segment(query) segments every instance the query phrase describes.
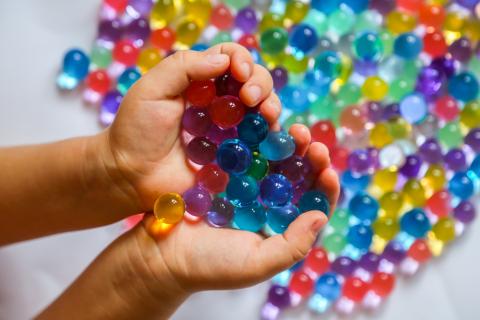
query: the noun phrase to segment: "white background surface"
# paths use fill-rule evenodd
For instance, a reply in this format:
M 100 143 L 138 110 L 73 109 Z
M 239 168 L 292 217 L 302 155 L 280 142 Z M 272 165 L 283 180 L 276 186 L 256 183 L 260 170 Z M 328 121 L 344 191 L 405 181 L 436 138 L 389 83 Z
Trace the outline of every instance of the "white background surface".
M 61 95 L 56 90 L 54 81 L 64 50 L 75 45 L 88 50 L 95 35 L 97 21 L 96 14 L 100 0 L 67 1 L 63 0 L 17 0 L 13 1 L 1 0 L 0 8 L 0 146 L 45 142 L 80 135 L 93 134 L 99 130 L 94 111 L 83 106 L 78 95 Z M 0 319 L 23 319 L 31 317 L 53 300 L 122 229 L 119 224 L 98 229 L 61 235 L 0 248 Z M 401 279 L 387 303 L 374 315 L 358 314 L 355 319 L 478 319 L 480 315 L 480 280 L 478 265 L 480 261 L 480 226 L 477 220 L 467 234 L 449 247 L 446 254 L 432 263 L 410 280 Z M 268 285 L 264 284 L 254 288 L 231 292 L 209 292 L 195 295 L 177 311 L 174 319 L 257 319 L 259 309 L 264 300 Z M 320 318 L 306 312 L 290 312 L 282 319 L 303 319 Z

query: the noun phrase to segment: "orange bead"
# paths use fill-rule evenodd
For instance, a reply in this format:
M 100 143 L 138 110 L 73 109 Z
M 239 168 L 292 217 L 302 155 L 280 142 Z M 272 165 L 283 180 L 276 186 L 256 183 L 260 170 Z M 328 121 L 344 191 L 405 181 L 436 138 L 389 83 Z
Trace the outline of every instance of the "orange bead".
M 354 134 L 359 133 L 365 130 L 365 127 L 367 120 L 366 114 L 362 108 L 356 105 L 347 107 L 343 110 L 340 116 L 340 125 L 350 132 Z
M 419 13 L 419 17 L 420 23 L 424 25 L 429 27 L 440 28 L 443 24 L 446 15 L 443 6 L 437 5 L 423 5 L 420 9 Z
M 175 31 L 168 27 L 163 28 L 159 29 L 153 31 L 150 36 L 150 40 L 152 45 L 158 48 L 166 51 L 170 51 L 171 50 L 176 38 L 175 33 Z

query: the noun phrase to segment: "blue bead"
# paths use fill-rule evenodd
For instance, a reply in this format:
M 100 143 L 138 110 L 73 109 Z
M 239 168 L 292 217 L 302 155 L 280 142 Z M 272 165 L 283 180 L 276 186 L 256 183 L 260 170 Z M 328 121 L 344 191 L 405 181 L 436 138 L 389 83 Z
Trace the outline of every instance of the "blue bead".
M 370 223 L 375 220 L 378 214 L 379 205 L 376 199 L 369 195 L 365 193 L 358 193 L 350 200 L 349 207 L 351 214 L 355 216 L 363 222 Z
M 292 199 L 293 195 L 293 187 L 290 181 L 284 176 L 280 174 L 270 174 L 262 180 L 260 187 L 260 194 L 262 201 L 265 205 L 269 207 L 276 206 L 283 206 Z
M 448 188 L 451 193 L 461 199 L 465 200 L 469 198 L 473 195 L 474 191 L 474 186 L 473 182 L 467 174 L 466 172 L 456 172 L 449 182 Z
M 468 102 L 477 98 L 479 91 L 479 85 L 477 80 L 475 76 L 471 73 L 467 72 L 463 72 L 451 78 L 450 79 L 448 85 L 448 90 L 451 95 L 458 100 L 465 101 L 463 102 Z
M 296 113 L 300 113 L 305 111 L 309 108 L 308 92 L 306 88 L 302 86 L 294 85 L 285 85 L 280 92 L 280 98 L 283 104 L 287 109 L 291 110 Z
M 377 33 L 371 32 L 362 32 L 354 41 L 353 46 L 354 52 L 359 59 L 359 60 L 364 61 L 374 62 L 379 61 L 383 54 L 383 45 Z
M 318 210 L 322 212 L 328 216 L 330 212 L 330 205 L 326 196 L 323 192 L 316 190 L 312 190 L 304 193 L 301 197 L 298 202 L 298 206 L 301 213 L 313 210 Z
M 304 53 L 308 53 L 316 47 L 318 43 L 318 38 L 315 30 L 310 26 L 306 24 L 299 24 L 294 26 L 290 33 L 289 43 L 291 47 Z
M 88 74 L 90 61 L 88 57 L 82 50 L 76 49 L 71 49 L 65 54 L 63 62 L 63 66 L 62 71 L 57 80 L 57 84 L 61 89 L 70 90 L 75 88 L 81 81 L 85 79 Z
M 415 59 L 419 55 L 422 50 L 423 46 L 422 40 L 417 36 L 413 33 L 403 33 L 397 37 L 394 43 L 394 51 L 396 55 L 404 59 L 408 60 Z
M 368 8 L 369 0 L 341 0 L 341 4 L 345 4 L 347 6 L 353 11 L 356 13 L 359 13 L 367 9 Z
M 260 153 L 262 153 L 265 158 L 272 161 L 278 161 L 283 160 L 289 157 L 294 153 L 295 149 L 295 143 L 292 136 L 283 131 L 274 132 L 270 131 L 267 136 L 266 139 L 261 142 L 259 146 Z
M 256 180 L 252 177 L 244 175 L 245 176 L 230 176 L 230 178 L 226 188 L 226 195 L 233 205 L 240 207 L 248 206 L 255 202 L 259 193 L 259 189 Z
M 315 291 L 322 296 L 328 300 L 333 301 L 339 298 L 341 294 L 341 286 L 336 273 L 331 272 L 327 272 L 320 276 L 317 281 L 315 287 Z
M 218 165 L 226 172 L 233 174 L 242 174 L 246 172 L 250 166 L 252 162 L 252 155 L 251 151 L 248 146 L 238 139 L 227 139 L 221 143 L 217 150 L 216 156 Z
M 266 221 L 266 215 L 265 208 L 258 203 L 259 202 L 255 202 L 251 205 L 246 207 L 238 208 L 240 207 L 235 208 L 234 213 L 233 222 L 240 230 L 244 230 L 254 232 L 260 231 L 263 227 Z
M 349 170 L 346 170 L 341 176 L 341 182 L 342 186 L 354 192 L 357 192 L 365 190 L 368 186 L 370 182 L 371 178 L 370 175 L 359 175 L 353 174 L 353 172 Z
M 362 224 L 358 224 L 349 228 L 347 235 L 347 240 L 350 244 L 359 249 L 367 249 L 371 246 L 373 236 L 373 232 L 370 226 Z
M 123 95 L 125 95 L 128 90 L 141 76 L 140 72 L 137 69 L 133 68 L 127 68 L 120 76 L 118 79 L 117 86 L 117 90 Z
M 419 93 L 411 93 L 402 98 L 399 106 L 401 115 L 410 123 L 414 124 L 419 123 L 423 121 L 427 115 L 428 111 L 428 106 L 423 95 Z
M 332 82 L 331 78 L 325 76 L 321 71 L 317 70 L 310 70 L 305 73 L 304 82 L 306 88 L 317 96 L 322 97 L 326 96 L 330 91 L 330 87 Z
M 246 115 L 240 123 L 237 128 L 239 138 L 249 146 L 256 146 L 262 141 L 266 138 L 269 129 L 268 124 L 264 118 L 261 114 L 251 113 Z
M 338 9 L 338 8 L 340 4 L 340 0 L 312 0 L 311 3 L 312 8 L 313 8 L 324 13 L 328 15 Z
M 476 176 L 480 178 L 480 155 L 477 155 L 472 162 L 470 166 L 469 170 L 473 172 Z
M 341 69 L 341 59 L 337 52 L 333 51 L 324 51 L 315 58 L 315 63 L 314 68 L 320 71 L 327 77 L 336 79 L 340 75 Z
M 209 47 L 208 45 L 201 43 L 196 43 L 198 44 L 194 44 L 191 48 L 191 50 L 196 51 L 201 51 L 199 52 L 207 50 Z
M 425 236 L 427 232 L 431 229 L 431 225 L 429 220 L 425 213 L 422 209 L 416 208 L 407 212 L 402 216 L 400 220 L 400 224 L 401 230 L 416 238 L 421 238 Z
M 287 205 L 279 207 L 271 207 L 267 209 L 267 224 L 275 233 L 280 234 L 284 232 L 288 227 L 300 214 L 298 208 L 294 205 L 289 203 Z

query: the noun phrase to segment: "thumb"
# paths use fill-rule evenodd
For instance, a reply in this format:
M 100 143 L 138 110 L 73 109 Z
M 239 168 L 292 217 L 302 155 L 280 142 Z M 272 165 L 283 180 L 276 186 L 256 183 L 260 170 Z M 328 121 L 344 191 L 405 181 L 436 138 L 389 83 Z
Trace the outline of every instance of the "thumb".
M 226 54 L 214 52 L 178 51 L 165 59 L 148 72 L 138 81 L 137 92 L 144 100 L 152 100 L 173 98 L 181 94 L 188 86 L 191 80 L 204 80 L 213 78 L 226 72 L 230 64 L 230 56 Z
M 301 260 L 306 256 L 313 245 L 321 228 L 327 223 L 328 219 L 325 214 L 319 211 L 310 211 L 300 215 L 295 221 L 293 221 L 284 234 L 274 236 L 262 241 L 256 253 L 256 263 L 259 270 L 259 276 L 263 278 L 268 278 L 290 267 L 297 262 Z

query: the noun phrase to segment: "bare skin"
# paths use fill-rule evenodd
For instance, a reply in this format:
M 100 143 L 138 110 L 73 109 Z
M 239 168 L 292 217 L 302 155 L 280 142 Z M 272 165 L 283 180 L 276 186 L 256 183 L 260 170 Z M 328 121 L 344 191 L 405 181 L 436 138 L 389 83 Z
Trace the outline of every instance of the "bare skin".
M 204 52 L 179 52 L 167 58 L 139 80 L 129 91 L 123 101 L 115 122 L 109 129 L 95 136 L 74 139 L 42 146 L 7 148 L 0 150 L 0 163 L 4 169 L 0 173 L 0 181 L 9 181 L 0 185 L 3 196 L 0 202 L 0 244 L 6 244 L 55 233 L 104 225 L 124 218 L 132 214 L 151 210 L 154 200 L 162 193 L 175 191 L 181 193 L 193 185 L 194 173 L 187 163 L 180 136 L 180 125 L 185 103 L 181 95 L 191 80 L 209 79 L 222 74 L 229 70 L 237 80 L 244 83 L 239 96 L 247 106 L 260 106 L 260 111 L 274 130 L 279 128 L 277 120 L 281 110 L 279 99 L 272 91 L 272 80 L 267 70 L 253 62 L 247 50 L 235 44 L 223 44 L 211 48 Z M 190 294 L 199 290 L 237 288 L 248 286 L 264 280 L 300 260 L 307 254 L 319 231 L 328 220 L 323 213 L 312 211 L 301 215 L 284 234 L 265 239 L 254 233 L 236 230 L 212 228 L 203 223 L 180 222 L 166 236 L 155 232 L 156 221 L 148 214 L 143 222 L 111 244 L 61 296 L 39 315 L 39 319 L 62 319 L 66 318 L 97 319 L 167 319 Z M 309 158 L 317 175 L 316 186 L 328 194 L 331 205 L 335 206 L 339 191 L 338 179 L 331 167 L 327 148 L 319 143 L 312 143 L 308 128 L 295 124 L 290 131 L 297 144 L 296 152 Z

